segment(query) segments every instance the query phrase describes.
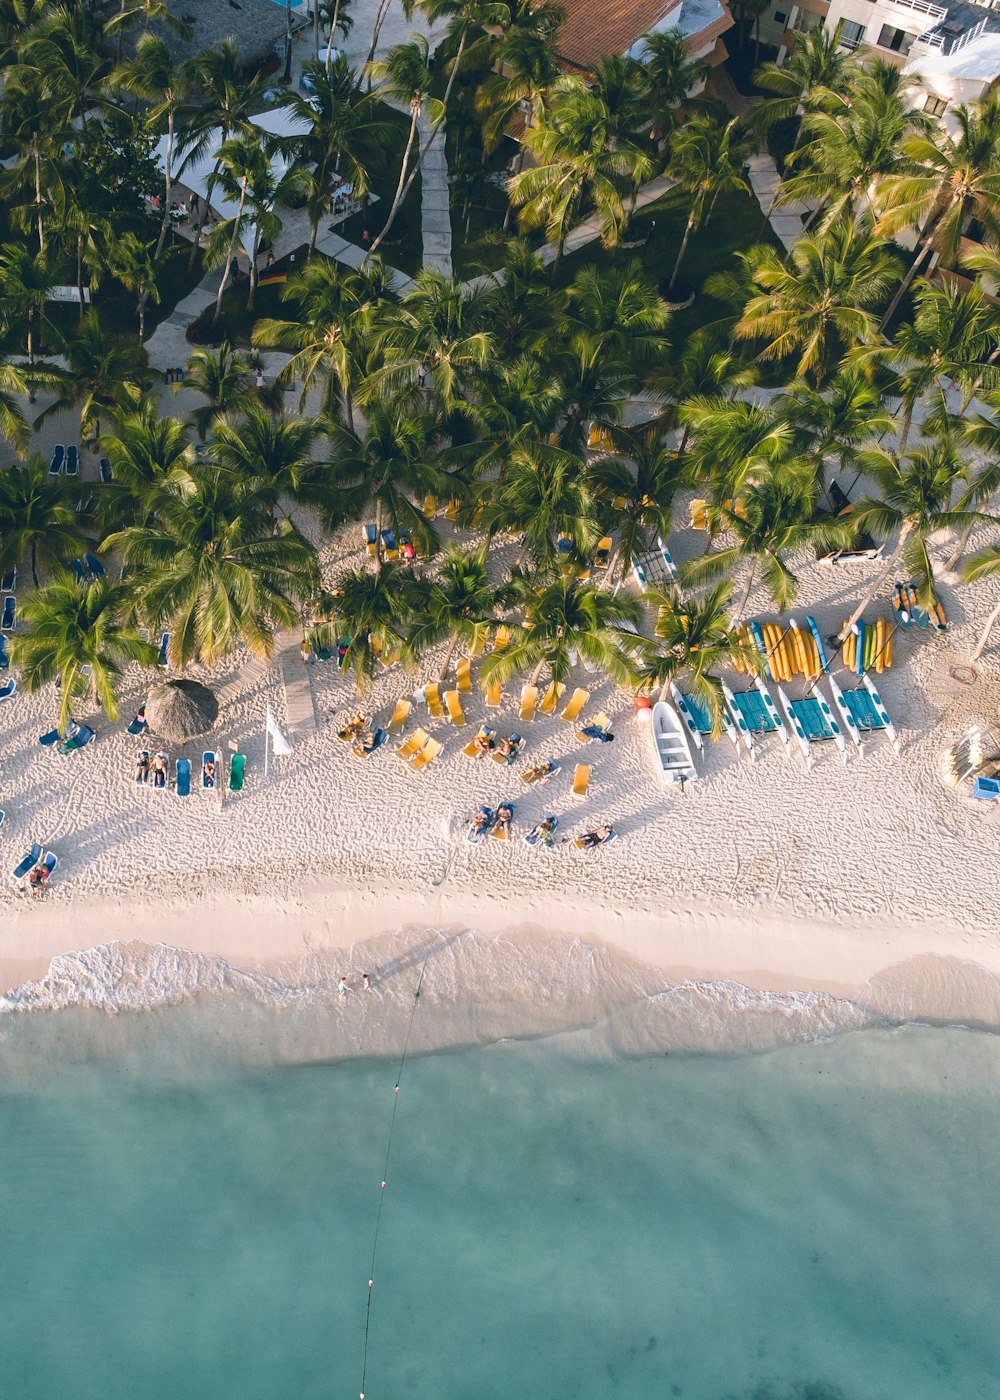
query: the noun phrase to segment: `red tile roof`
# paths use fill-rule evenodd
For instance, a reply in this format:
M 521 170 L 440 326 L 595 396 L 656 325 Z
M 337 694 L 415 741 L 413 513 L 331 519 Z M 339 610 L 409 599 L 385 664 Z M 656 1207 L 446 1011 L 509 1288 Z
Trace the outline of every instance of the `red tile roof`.
M 660 25 L 668 15 L 680 9 L 683 0 L 561 0 L 566 17 L 557 37 L 558 48 L 562 57 L 575 67 L 586 69 L 598 60 L 611 54 L 627 52 L 641 35 Z M 708 33 L 712 30 L 712 37 L 733 24 L 729 18 L 728 23 L 716 21 L 700 33 L 689 38 L 688 49 L 701 48 L 707 40 Z

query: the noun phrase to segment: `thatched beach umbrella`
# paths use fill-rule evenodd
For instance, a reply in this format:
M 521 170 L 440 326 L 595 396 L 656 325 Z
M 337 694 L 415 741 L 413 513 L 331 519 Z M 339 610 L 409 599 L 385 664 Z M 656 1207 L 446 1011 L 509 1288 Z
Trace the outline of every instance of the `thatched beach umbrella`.
M 218 700 L 210 689 L 196 681 L 180 678 L 161 684 L 151 691 L 146 705 L 145 714 L 149 731 L 171 744 L 181 745 L 209 731 L 215 723 L 219 710 Z

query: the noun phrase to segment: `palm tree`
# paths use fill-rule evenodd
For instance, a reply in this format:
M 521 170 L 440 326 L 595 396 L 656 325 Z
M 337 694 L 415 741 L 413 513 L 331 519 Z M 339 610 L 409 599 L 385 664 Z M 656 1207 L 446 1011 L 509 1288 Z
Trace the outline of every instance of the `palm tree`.
M 446 112 L 470 37 L 478 30 L 481 37 L 510 21 L 509 6 L 501 0 L 420 0 L 421 7 L 432 24 L 442 19 L 448 21 L 443 47 L 446 51 L 455 50 L 449 66 L 449 74 L 442 100 Z M 437 127 L 426 144 L 424 155 L 436 135 Z
M 167 480 L 179 477 L 189 479 L 194 467 L 186 428 L 178 419 L 160 416 L 158 401 L 147 396 L 135 411 L 126 413 L 118 418 L 114 432 L 101 439 L 100 446 L 108 458 L 112 471 L 112 481 L 102 486 L 98 502 L 100 519 L 107 531 L 152 516 L 157 494 Z
M 509 648 L 486 657 L 482 669 L 483 683 L 505 682 L 530 670 L 532 683 L 537 685 L 546 667 L 553 682 L 563 682 L 579 660 L 592 669 L 601 671 L 621 686 L 632 684 L 637 676 L 635 659 L 643 650 L 643 639 L 637 634 L 641 611 L 638 601 L 562 575 L 539 590 L 535 580 L 516 573 L 510 585 L 510 598 L 524 610 L 524 625 L 517 629 Z
M 45 253 L 35 253 L 23 243 L 4 243 L 0 249 L 0 292 L 3 301 L 2 314 L 4 322 L 9 325 L 23 320 L 26 325 L 26 347 L 29 366 L 34 366 L 37 331 L 46 320 L 45 309 L 56 279 Z
M 332 260 L 313 261 L 289 277 L 281 297 L 293 303 L 295 320 L 260 319 L 253 329 L 253 343 L 291 352 L 291 358 L 282 373 L 283 381 L 302 380 L 302 409 L 307 391 L 320 379 L 323 385 L 323 412 L 330 418 L 337 417 L 339 396 L 349 429 L 355 430 L 354 394 L 366 371 L 373 344 L 378 315 L 391 290 L 389 276 L 380 258 L 376 258 L 358 272 Z
M 654 169 L 652 158 L 635 140 L 619 140 L 616 115 L 600 93 L 588 91 L 582 84 L 566 79 L 537 125 L 525 131 L 523 140 L 534 163 L 511 177 L 507 184 L 510 201 L 518 210 L 519 226 L 526 231 L 544 227 L 547 240 L 557 248 L 552 273 L 557 274 L 568 235 L 582 213 L 592 208 L 600 221 L 602 243 L 614 247 L 627 220 L 626 198 Z
M 491 350 L 491 338 L 486 323 L 487 294 L 435 269 L 425 268 L 418 273 L 414 285 L 397 306 L 387 307 L 378 345 L 385 363 L 368 377 L 361 399 L 366 403 L 371 396 L 398 391 L 421 383 L 423 376 L 429 381 L 446 413 L 453 411 L 460 399 L 465 377 L 486 364 Z
M 965 582 L 969 583 L 995 577 L 1000 571 L 1000 546 L 993 544 L 970 556 L 965 562 L 962 568 L 962 576 Z M 970 662 L 974 664 L 983 654 L 1000 614 L 1000 601 L 992 611 L 985 624 L 977 644 L 970 656 Z
M 58 481 L 49 476 L 46 462 L 36 453 L 21 467 L 14 467 L 0 474 L 0 571 L 4 574 L 29 555 L 34 586 L 39 588 L 38 565 L 40 560 L 48 567 L 60 567 L 76 554 L 84 542 L 80 515 Z
M 161 37 L 147 32 L 139 38 L 134 55 L 118 64 L 108 79 L 109 87 L 132 94 L 150 105 L 146 120 L 151 130 L 158 132 L 163 128 L 166 133 L 166 146 L 164 158 L 164 196 L 162 218 L 154 255 L 157 260 L 162 252 L 169 224 L 174 173 L 173 168 L 176 118 L 187 87 L 187 75 L 183 67 L 175 67 L 168 45 Z
M 577 454 L 549 443 L 534 442 L 513 448 L 506 474 L 501 484 L 484 486 L 482 522 L 491 537 L 501 531 L 524 535 L 516 566 L 521 568 L 530 552 L 540 567 L 554 560 L 558 536 L 568 536 L 578 559 L 587 558 L 597 541 L 598 534 L 593 518 L 593 499 L 583 462 Z
M 749 659 L 747 646 L 740 641 L 729 620 L 732 585 L 723 580 L 701 598 L 687 598 L 680 604 L 675 592 L 650 588 L 646 598 L 657 611 L 657 637 L 661 646 L 649 658 L 643 679 L 645 683 L 661 686 L 661 699 L 665 699 L 670 682 L 684 675 L 686 687 L 705 709 L 711 721 L 713 737 L 718 737 L 722 730 L 724 707 L 719 670 L 739 664 L 745 666 Z
M 35 384 L 39 382 L 38 370 L 30 376 L 20 366 L 9 363 L 7 357 L 0 353 L 0 435 L 21 451 L 27 450 L 30 437 L 30 431 L 18 398 L 32 396 Z M 47 383 L 49 376 L 44 376 Z
M 818 510 L 818 485 L 812 472 L 785 470 L 744 488 L 737 503 L 710 505 L 708 510 L 714 533 L 725 531 L 734 542 L 689 561 L 680 569 L 684 585 L 697 586 L 730 576 L 750 565 L 736 613 L 737 622 L 742 619 L 754 584 L 759 580 L 765 585 L 775 607 L 782 612 L 794 602 L 799 583 L 785 557 L 813 543 L 844 547 L 851 542 L 851 527 Z
M 979 511 L 952 506 L 955 483 L 963 467 L 958 435 L 952 431 L 905 455 L 887 448 L 870 448 L 858 454 L 859 467 L 879 493 L 858 501 L 850 518 L 859 531 L 866 531 L 885 541 L 896 535 L 896 546 L 838 636 L 844 639 L 873 596 L 885 587 L 903 563 L 907 577 L 916 581 L 920 600 L 927 606 L 934 598 L 934 565 L 928 548 L 931 537 L 944 529 L 960 530 L 982 522 L 1000 523 L 996 518 Z
M 79 406 L 82 441 L 89 443 L 101 437 L 101 415 L 114 418 L 138 404 L 142 396 L 143 387 L 148 381 L 146 353 L 140 346 L 113 337 L 105 331 L 96 312 L 91 308 L 84 317 L 76 333 L 66 342 L 65 351 L 68 373 L 60 382 L 55 402 L 39 416 L 35 427 L 55 412 Z
M 496 620 L 496 612 L 503 592 L 490 583 L 485 546 L 470 551 L 452 547 L 443 553 L 437 573 L 423 598 L 409 635 L 409 647 L 417 656 L 447 638 L 448 645 L 438 679 L 443 682 L 449 673 L 454 652 L 461 642 L 470 652 L 480 649 Z
M 649 549 L 653 533 L 666 537 L 670 529 L 675 495 L 688 482 L 681 455 L 666 445 L 661 427 L 654 423 L 635 429 L 616 429 L 611 433 L 615 454 L 596 458 L 588 468 L 588 477 L 596 500 L 601 521 L 617 538 L 614 557 L 609 566 L 609 578 L 619 569 L 623 577 L 638 556 Z
M 449 479 L 432 461 L 428 448 L 426 419 L 410 411 L 407 403 L 376 399 L 367 404 L 365 433 L 360 434 L 339 423 L 329 425 L 332 460 L 305 494 L 315 502 L 325 526 L 332 529 L 349 520 L 362 519 L 371 511 L 376 529 L 376 573 L 383 567 L 383 527 L 406 528 L 419 552 L 430 556 L 438 547 L 437 533 L 413 501 L 422 502 L 428 492 L 441 493 Z
M 379 657 L 389 658 L 399 655 L 405 667 L 410 667 L 414 658 L 408 643 L 408 633 L 416 612 L 426 597 L 426 589 L 409 567 L 396 562 L 388 562 L 374 574 L 362 569 L 338 576 L 333 593 L 334 621 L 314 629 L 309 638 L 325 645 L 338 638 L 346 639 L 345 664 L 354 670 L 360 695 L 374 676 Z
M 109 535 L 102 548 L 119 553 L 134 577 L 130 581 L 138 608 L 151 625 L 168 624 L 171 634 L 171 661 L 181 668 L 196 660 L 211 667 L 243 641 L 254 655 L 267 659 L 273 653 L 273 629 L 296 625 L 300 606 L 318 584 L 319 574 L 314 550 L 287 518 L 273 524 L 269 509 L 269 494 L 225 469 L 205 467 L 189 478 L 168 479 L 155 495 L 155 518 L 151 523 L 127 526 Z
M 696 114 L 687 121 L 675 136 L 667 169 L 670 176 L 691 198 L 689 215 L 669 284 L 668 295 L 673 292 L 692 233 L 700 227 L 709 199 L 708 218 L 718 194 L 731 191 L 751 192 L 743 173 L 745 163 L 757 144 L 736 117 L 726 121 L 714 112 Z
M 824 233 L 805 235 L 795 244 L 788 258 L 770 246 L 759 246 L 740 256 L 750 271 L 756 294 L 748 301 L 734 331 L 736 338 L 763 342 L 757 356 L 762 362 L 798 356 L 794 374 L 819 386 L 851 348 L 874 339 L 878 323 L 871 309 L 881 303 L 898 276 L 898 262 L 886 243 L 871 240 L 847 218 Z
M 759 374 L 755 366 L 745 364 L 733 354 L 732 347 L 723 347 L 711 332 L 702 328 L 687 338 L 675 361 L 662 363 L 647 376 L 647 387 L 654 396 L 666 401 L 669 406 L 662 416 L 665 427 L 676 428 L 679 424 L 679 410 L 689 399 L 713 396 L 720 400 L 732 398 L 739 389 L 747 388 L 756 383 Z M 685 453 L 691 426 L 684 423 L 678 447 L 678 454 Z
M 518 28 L 509 31 L 501 41 L 496 51 L 494 71 L 483 81 L 476 94 L 476 108 L 483 122 L 483 145 L 485 153 L 493 153 L 516 118 L 523 118 L 526 127 L 536 126 L 543 118 L 547 100 L 561 72 L 551 38 Z
M 66 7 L 61 4 L 39 20 L 25 33 L 20 57 L 26 65 L 33 65 L 42 76 L 43 90 L 52 102 L 61 122 L 79 122 L 81 129 L 86 131 L 89 111 L 106 105 L 102 87 L 109 65 L 100 52 L 101 26 L 93 11 L 83 6 Z
M 11 201 L 12 222 L 25 232 L 33 228 L 38 240 L 38 252 L 46 251 L 45 220 L 48 214 L 63 207 L 66 197 L 64 144 L 73 138 L 72 130 L 55 121 L 51 104 L 46 97 L 40 74 L 34 65 L 18 65 L 5 73 L 3 102 L 0 108 L 0 131 L 15 145 L 16 157 L 0 172 L 0 195 Z
M 748 479 L 766 479 L 788 464 L 794 453 L 794 432 L 791 422 L 771 406 L 730 399 L 717 395 L 691 398 L 680 407 L 680 420 L 690 432 L 689 458 L 695 479 L 706 488 L 712 500 L 721 503 L 737 499 Z
M 974 216 L 993 239 L 1000 235 L 1000 99 L 992 92 L 981 104 L 956 107 L 951 114 L 958 128 L 955 137 L 943 126 L 937 127 L 933 137 L 915 133 L 904 138 L 900 146 L 909 168 L 903 173 L 882 178 L 875 193 L 875 204 L 880 213 L 875 226 L 876 233 L 891 236 L 903 229 L 917 229 L 917 252 L 897 292 L 882 318 L 882 327 L 888 324 L 918 271 L 936 248 L 944 266 L 952 265 L 969 219 Z
M 521 353 L 539 354 L 549 345 L 560 301 L 554 296 L 550 277 L 544 263 L 525 239 L 508 240 L 502 267 L 486 276 L 484 288 L 484 321 L 490 327 L 495 357 L 499 360 Z
M 369 166 L 377 147 L 384 142 L 391 128 L 379 114 L 380 102 L 376 95 L 359 91 L 356 75 L 345 58 L 341 57 L 329 65 L 306 59 L 302 70 L 309 83 L 309 96 L 290 90 L 285 96 L 282 104 L 309 128 L 301 138 L 300 155 L 308 169 L 306 206 L 311 224 L 307 258 L 311 259 L 314 253 L 320 221 L 331 212 L 334 191 L 342 184 L 349 185 L 358 199 L 369 194 Z
M 251 403 L 236 420 L 228 416 L 216 422 L 210 451 L 213 462 L 231 472 L 244 482 L 252 484 L 274 505 L 282 494 L 297 496 L 307 475 L 313 469 L 312 448 L 318 433 L 318 423 L 299 417 L 275 417 L 258 403 Z
M 237 201 L 237 213 L 229 220 L 220 222 L 212 230 L 204 264 L 209 268 L 223 266 L 223 272 L 217 292 L 212 325 L 217 324 L 221 310 L 223 294 L 230 278 L 230 272 L 240 239 L 245 233 L 248 221 L 246 213 L 248 190 L 253 179 L 263 179 L 270 174 L 270 163 L 260 136 L 237 135 L 222 143 L 218 154 L 217 171 L 218 180 L 227 196 Z
M 178 145 L 185 155 L 180 174 L 189 160 L 202 158 L 211 142 L 220 136 L 223 144 L 238 131 L 245 136 L 253 136 L 252 115 L 265 105 L 267 81 L 262 72 L 248 75 L 237 45 L 230 39 L 223 39 L 211 48 L 198 52 L 184 63 L 184 75 L 188 91 L 197 95 L 197 102 Z M 189 259 L 189 267 L 193 268 L 200 243 L 200 232 L 210 207 L 220 168 L 220 154 L 215 151 L 213 167 L 207 181 L 204 201 L 200 204 Z
M 157 651 L 128 620 L 130 609 L 128 585 L 104 578 L 82 584 L 65 577 L 29 595 L 21 602 L 21 616 L 27 630 L 11 640 L 12 661 L 20 673 L 20 684 L 31 694 L 55 680 L 58 684 L 58 729 L 66 735 L 77 702 L 87 698 L 93 704 L 100 704 L 111 722 L 118 720 L 119 708 L 116 687 L 124 669 L 130 664 L 155 665 Z
M 194 389 L 204 397 L 206 402 L 190 412 L 187 418 L 202 442 L 207 438 L 213 424 L 227 413 L 241 414 L 253 403 L 253 371 L 247 356 L 225 340 L 215 349 L 196 349 L 191 355 L 184 373 L 184 386 Z
M 141 346 L 145 338 L 145 314 L 148 301 L 159 304 L 160 294 L 155 280 L 162 269 L 163 263 L 155 257 L 153 245 L 144 241 L 131 231 L 127 231 L 119 237 L 111 250 L 110 267 L 113 276 L 128 291 L 135 295 L 138 321 L 138 338 Z
M 381 83 L 384 98 L 409 109 L 410 124 L 404 148 L 397 187 L 383 228 L 370 246 L 369 256 L 375 253 L 387 235 L 394 222 L 412 179 L 419 169 L 419 158 L 411 173 L 411 161 L 420 118 L 425 114 L 435 127 L 443 120 L 445 113 L 444 104 L 438 99 L 429 97 L 432 79 L 428 41 L 421 34 L 414 34 L 409 42 L 393 46 L 385 60 L 368 63 L 369 74 Z
M 590 264 L 581 268 L 567 288 L 565 320 L 571 334 L 585 332 L 593 354 L 628 358 L 636 368 L 661 361 L 667 352 L 668 342 L 664 333 L 670 318 L 669 309 L 637 259 L 603 269 Z
M 684 105 L 695 89 L 701 89 L 711 70 L 709 63 L 703 58 L 692 58 L 688 53 L 684 38 L 678 29 L 652 30 L 642 37 L 640 57 L 647 71 L 650 87 L 648 99 L 654 122 L 654 128 L 662 140 L 666 138 L 676 118 L 678 108 Z
M 760 104 L 752 111 L 755 124 L 765 130 L 777 122 L 798 115 L 805 105 L 814 106 L 848 92 L 854 84 L 858 67 L 857 60 L 843 49 L 841 42 L 841 24 L 831 30 L 819 25 L 798 38 L 795 47 L 784 63 L 766 62 L 755 71 L 754 80 L 757 85 L 775 94 L 774 98 Z
M 823 483 L 823 464 L 828 455 L 833 454 L 842 467 L 856 460 L 856 450 L 859 446 L 896 431 L 898 427 L 893 416 L 885 409 L 881 390 L 855 367 L 841 369 L 820 391 L 804 381 L 793 382 L 774 404 L 777 413 L 791 424 L 794 430 L 793 452 L 815 462 L 818 480 Z

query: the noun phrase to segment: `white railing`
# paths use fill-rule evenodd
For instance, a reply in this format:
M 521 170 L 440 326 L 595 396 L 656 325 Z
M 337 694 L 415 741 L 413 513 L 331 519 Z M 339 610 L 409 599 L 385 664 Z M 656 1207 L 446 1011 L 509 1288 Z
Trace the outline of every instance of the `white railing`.
M 914 42 L 922 44 L 942 51 L 945 56 L 949 56 L 959 51 L 981 35 L 987 24 L 986 16 L 972 28 L 953 38 L 938 31 L 933 31 L 915 37 Z
M 937 21 L 945 18 L 948 12 L 946 8 L 931 2 L 933 0 L 891 0 L 892 3 L 900 7 L 912 10 L 918 13 L 925 14 Z

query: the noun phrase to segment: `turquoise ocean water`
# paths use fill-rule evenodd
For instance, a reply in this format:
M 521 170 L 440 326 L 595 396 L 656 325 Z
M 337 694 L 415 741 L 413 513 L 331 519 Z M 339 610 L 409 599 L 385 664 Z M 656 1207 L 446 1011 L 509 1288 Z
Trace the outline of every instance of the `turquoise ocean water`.
M 367 1400 L 594 1400 L 617 1396 L 686 1400 L 994 1400 L 1000 1390 L 1000 1238 L 993 1218 L 1000 1195 L 1000 1039 L 987 1033 L 908 1027 L 866 1030 L 746 1056 L 590 1057 L 579 1035 L 413 1056 L 404 1067 L 376 1268 L 367 1374 Z M 0 1017 L 0 1366 L 3 1394 L 19 1400 L 349 1400 L 359 1394 L 370 1254 L 397 1064 L 383 1059 L 220 1066 L 212 1051 L 213 1005 L 110 1017 L 90 1010 Z M 294 1011 L 257 1021 L 261 1045 Z

